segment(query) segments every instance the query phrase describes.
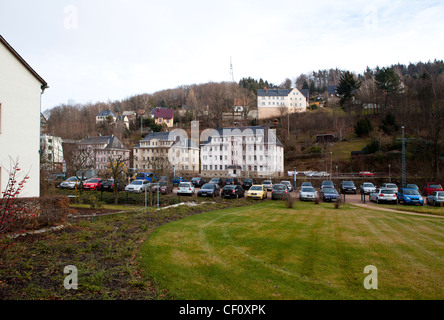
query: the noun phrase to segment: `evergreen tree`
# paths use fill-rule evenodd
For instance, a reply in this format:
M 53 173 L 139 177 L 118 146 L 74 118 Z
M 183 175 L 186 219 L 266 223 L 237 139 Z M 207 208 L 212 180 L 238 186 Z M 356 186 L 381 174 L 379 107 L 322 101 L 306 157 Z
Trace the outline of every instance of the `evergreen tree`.
M 340 106 L 344 109 L 345 104 L 348 102 L 348 108 L 351 112 L 351 103 L 357 91 L 361 86 L 361 82 L 355 79 L 354 75 L 351 72 L 347 71 L 341 75 L 338 86 L 336 89 L 336 93 L 340 96 Z

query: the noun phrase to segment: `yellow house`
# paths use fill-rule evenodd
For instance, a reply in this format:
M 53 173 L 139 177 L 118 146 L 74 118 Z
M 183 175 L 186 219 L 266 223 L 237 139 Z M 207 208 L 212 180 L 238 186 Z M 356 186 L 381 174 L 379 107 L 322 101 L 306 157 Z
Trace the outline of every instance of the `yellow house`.
M 165 125 L 168 127 L 173 127 L 174 119 L 174 110 L 172 109 L 160 108 L 156 108 L 154 111 L 154 115 L 155 123 L 159 125 Z

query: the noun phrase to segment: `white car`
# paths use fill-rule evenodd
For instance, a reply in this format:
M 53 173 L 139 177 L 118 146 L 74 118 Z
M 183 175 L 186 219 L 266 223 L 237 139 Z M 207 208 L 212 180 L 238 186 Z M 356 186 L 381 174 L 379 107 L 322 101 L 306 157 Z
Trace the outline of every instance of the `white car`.
M 396 194 L 398 192 L 398 188 L 396 184 L 392 183 L 383 183 L 381 186 L 381 188 L 387 189 L 391 189 L 391 190 L 395 191 Z
M 125 191 L 129 192 L 140 193 L 147 191 L 150 185 L 150 183 L 148 180 L 142 179 L 135 179 L 137 180 L 133 180 L 130 184 L 125 187 Z
M 397 196 L 395 191 L 391 189 L 379 188 L 380 189 L 376 189 L 376 191 L 370 194 L 370 201 L 373 201 L 379 204 L 379 203 L 384 202 L 390 202 L 394 204 L 397 204 Z
M 291 192 L 293 189 L 293 187 L 290 181 L 281 181 L 281 185 L 282 184 L 286 185 L 289 192 Z
M 195 191 L 194 185 L 190 182 L 181 182 L 178 187 L 177 194 L 178 195 L 194 195 Z
M 266 189 L 267 191 L 271 191 L 273 186 L 273 184 L 271 180 L 264 180 L 262 183 L 262 184 Z
M 376 188 L 373 183 L 369 182 L 365 182 L 361 184 L 360 189 L 361 193 L 364 194 L 370 194 L 376 192 Z
M 69 189 L 73 189 L 77 186 L 78 188 L 80 184 L 80 180 L 75 176 L 73 176 L 64 181 L 60 184 L 60 188 L 64 189 L 65 188 Z
M 300 191 L 299 192 L 299 197 L 301 201 L 307 200 L 312 201 L 318 198 L 318 194 L 314 187 L 301 187 Z

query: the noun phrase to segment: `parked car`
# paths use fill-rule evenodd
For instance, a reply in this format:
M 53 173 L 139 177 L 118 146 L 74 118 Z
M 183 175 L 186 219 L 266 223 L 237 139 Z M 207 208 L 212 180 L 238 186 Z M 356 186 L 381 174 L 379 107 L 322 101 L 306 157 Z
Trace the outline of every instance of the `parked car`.
M 375 174 L 369 171 L 363 171 L 359 172 L 358 176 L 363 177 L 374 177 L 375 175 Z
M 80 184 L 81 180 L 75 176 L 71 176 L 73 177 L 70 177 L 66 180 L 60 183 L 60 188 L 63 189 L 75 189 L 75 188 L 80 186 Z
M 152 184 L 151 186 L 151 190 L 154 194 L 159 188 L 159 193 L 164 194 L 168 194 L 173 192 L 173 188 L 172 184 L 167 181 L 159 181 L 158 184 Z
M 220 189 L 218 184 L 210 183 L 205 183 L 200 189 L 197 194 L 200 197 L 214 197 L 220 195 Z
M 194 195 L 195 191 L 195 189 L 192 183 L 190 182 L 181 182 L 178 187 L 177 194 L 180 195 L 190 195 L 190 196 Z
M 206 182 L 203 178 L 199 177 L 193 177 L 191 180 L 191 182 L 195 188 L 199 188 L 203 186 Z
M 242 187 L 244 190 L 248 190 L 253 184 L 256 184 L 256 181 L 255 180 L 250 178 L 245 178 L 247 179 L 243 179 L 242 186 Z
M 356 194 L 357 192 L 356 186 L 355 186 L 353 181 L 342 181 L 341 186 L 341 193 L 345 194 L 346 193 L 351 193 Z
M 313 187 L 312 183 L 310 182 L 302 182 L 301 184 L 301 188 L 306 187 Z
M 335 187 L 333 181 L 329 180 L 324 180 L 323 182 L 322 180 L 321 189 L 322 191 L 325 188 L 332 188 L 334 189 Z
M 265 186 L 261 185 L 252 185 L 248 191 L 247 194 L 247 198 L 259 199 L 263 199 L 267 198 L 267 190 Z
M 59 185 L 64 181 L 66 180 L 66 174 L 62 173 L 51 173 L 46 179 L 46 181 L 52 184 L 57 188 L 61 186 Z
M 397 203 L 397 197 L 395 192 L 393 189 L 389 189 L 379 188 L 375 190 L 375 192 L 370 193 L 370 201 L 373 201 L 379 204 L 379 203 L 384 202 L 389 202 L 395 204 Z
M 160 176 L 158 180 L 158 182 L 164 181 L 168 181 L 168 177 L 166 176 Z
M 186 182 L 188 181 L 184 178 L 180 176 L 175 176 L 177 177 L 174 177 L 172 182 L 173 184 L 173 186 L 177 186 L 182 182 Z
M 238 185 L 225 185 L 222 189 L 221 193 L 221 197 L 226 198 L 240 198 L 245 196 L 245 191 L 242 186 Z
M 360 185 L 360 190 L 361 194 L 370 194 L 376 191 L 376 188 L 374 184 L 370 182 L 365 182 Z
M 444 191 L 442 186 L 438 183 L 434 182 L 430 182 L 425 185 L 424 186 L 422 190 L 423 195 L 427 196 L 431 194 L 432 192 L 437 191 Z
M 271 191 L 273 186 L 273 184 L 271 180 L 264 180 L 262 183 L 262 184 L 266 189 L 267 191 Z
M 281 181 L 281 185 L 282 184 L 286 185 L 289 192 L 293 191 L 293 187 L 290 181 Z
M 236 178 L 226 178 L 224 181 L 223 185 L 225 186 L 226 185 L 241 185 L 240 181 Z
M 419 191 L 419 187 L 415 184 L 408 184 L 407 183 L 406 188 L 414 189 Z
M 91 178 L 87 180 L 83 183 L 83 188 L 86 190 L 99 190 L 102 182 L 102 179 L 100 178 Z
M 383 183 L 380 188 L 387 189 L 389 189 L 395 191 L 395 193 L 397 193 L 399 189 L 397 185 L 393 183 Z
M 428 205 L 434 205 L 432 206 L 443 205 L 444 203 L 444 191 L 433 191 L 431 194 L 426 197 L 426 201 Z
M 398 203 L 411 204 L 415 204 L 424 205 L 424 199 L 416 189 L 404 188 L 399 188 L 397 195 L 397 197 Z
M 326 187 L 322 189 L 321 188 L 320 195 L 321 193 L 320 197 L 323 201 L 328 202 L 336 201 L 341 197 L 335 188 L 327 187 Z
M 150 185 L 150 183 L 148 180 L 144 180 L 136 179 L 126 186 L 124 190 L 128 192 L 141 193 L 147 191 Z
M 213 178 L 207 183 L 214 183 L 219 185 L 220 187 L 223 186 L 223 179 L 221 178 Z
M 304 200 L 313 201 L 319 197 L 318 194 L 318 193 L 314 187 L 309 186 L 307 187 L 301 187 L 300 191 L 299 192 L 299 197 L 301 201 L 306 201 Z
M 272 200 L 279 199 L 284 199 L 288 198 L 289 194 L 289 192 L 287 186 L 284 184 L 274 184 L 272 188 L 271 194 L 271 198 Z
M 311 174 L 311 176 L 316 177 L 329 177 L 330 175 L 329 173 L 322 171 L 320 172 L 315 172 Z
M 100 191 L 113 191 L 114 187 L 114 179 L 103 179 L 100 186 Z

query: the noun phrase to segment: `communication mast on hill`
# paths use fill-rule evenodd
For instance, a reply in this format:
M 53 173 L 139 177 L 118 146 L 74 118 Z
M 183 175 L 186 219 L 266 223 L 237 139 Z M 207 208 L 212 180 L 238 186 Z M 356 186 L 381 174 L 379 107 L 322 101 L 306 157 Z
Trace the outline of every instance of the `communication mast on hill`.
M 234 75 L 233 70 L 232 59 L 230 56 L 230 71 L 231 81 L 234 82 Z

